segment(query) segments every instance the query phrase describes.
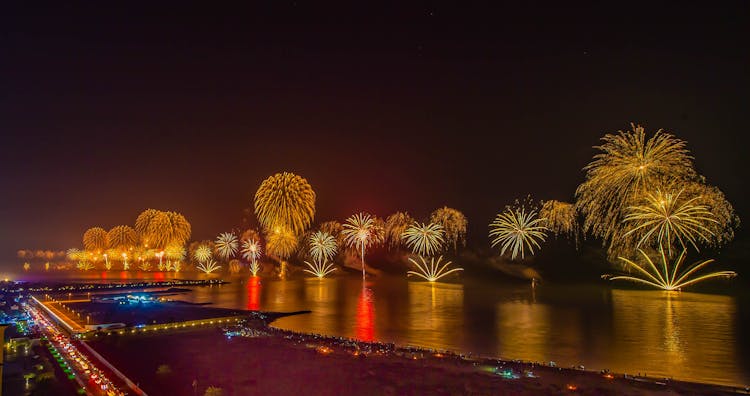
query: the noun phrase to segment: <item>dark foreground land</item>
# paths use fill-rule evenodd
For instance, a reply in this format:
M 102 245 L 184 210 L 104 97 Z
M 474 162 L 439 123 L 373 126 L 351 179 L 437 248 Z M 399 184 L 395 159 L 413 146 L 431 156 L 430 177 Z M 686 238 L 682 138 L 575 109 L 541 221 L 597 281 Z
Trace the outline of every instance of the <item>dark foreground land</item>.
M 296 334 L 255 325 L 250 337 L 238 336 L 229 338 L 217 328 L 156 334 L 98 337 L 89 343 L 150 395 L 203 395 L 209 386 L 222 388 L 224 395 L 512 395 L 557 395 L 568 394 L 591 395 L 715 395 L 728 394 L 724 389 L 697 384 L 669 382 L 665 385 L 625 378 L 621 375 L 607 376 L 597 373 L 509 362 L 463 359 L 455 355 L 397 348 L 391 345 L 358 343 L 339 339 Z M 514 379 L 504 378 L 504 374 L 521 376 Z M 527 377 L 529 370 L 537 377 Z

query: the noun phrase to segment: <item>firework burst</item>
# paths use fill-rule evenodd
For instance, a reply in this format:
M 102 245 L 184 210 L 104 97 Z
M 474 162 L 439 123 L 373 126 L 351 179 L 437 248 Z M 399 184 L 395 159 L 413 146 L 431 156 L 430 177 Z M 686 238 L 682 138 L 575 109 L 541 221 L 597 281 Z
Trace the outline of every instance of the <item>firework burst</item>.
M 293 235 L 300 235 L 312 222 L 315 211 L 315 193 L 307 180 L 293 173 L 283 172 L 269 177 L 262 182 L 255 195 L 254 202 L 255 213 L 261 226 L 267 230 L 274 230 L 278 227 L 287 228 Z
M 110 248 L 126 250 L 135 246 L 137 239 L 137 235 L 134 229 L 125 225 L 121 225 L 112 228 L 107 234 L 107 238 Z
M 205 262 L 200 263 L 196 268 L 200 271 L 206 273 L 204 274 L 209 274 L 220 269 L 222 267 L 218 265 L 217 265 L 216 261 L 210 259 Z
M 574 205 L 566 202 L 562 202 L 554 200 L 549 200 L 542 203 L 542 206 L 539 212 L 539 217 L 545 219 L 545 225 L 553 233 L 557 236 L 564 235 L 577 238 L 578 229 L 577 214 L 576 209 Z
M 98 227 L 94 227 L 87 230 L 83 235 L 83 245 L 85 250 L 93 252 L 99 252 L 103 251 L 107 249 L 109 244 L 107 238 L 107 231 L 102 228 Z
M 343 225 L 342 235 L 343 235 L 347 246 L 359 248 L 361 255 L 363 280 L 365 276 L 364 259 L 366 248 L 382 241 L 383 231 L 378 229 L 378 225 L 372 215 L 362 212 L 349 217 Z
M 325 261 L 313 261 L 313 263 L 306 261 L 303 262 L 308 266 L 308 269 L 304 269 L 304 271 L 320 279 L 324 278 L 331 273 L 336 270 L 333 264 L 328 262 L 324 260 Z
M 417 271 L 408 271 L 406 276 L 414 275 L 422 278 L 430 282 L 435 282 L 444 277 L 454 272 L 463 271 L 463 268 L 459 268 L 447 269 L 453 263 L 449 261 L 441 264 L 443 257 L 434 258 L 430 258 L 429 263 L 427 261 L 423 256 L 419 256 L 420 263 L 410 257 L 409 260 L 415 267 Z
M 626 214 L 625 210 L 643 196 L 646 190 L 661 187 L 667 179 L 682 181 L 695 179 L 697 175 L 693 168 L 692 159 L 684 141 L 660 130 L 650 138 L 646 139 L 644 127 L 632 125 L 632 131 L 625 132 L 621 131 L 616 135 L 608 134 L 603 137 L 603 145 L 594 147 L 602 152 L 594 156 L 594 160 L 585 167 L 586 179 L 576 190 L 576 208 L 583 216 L 583 229 L 602 239 L 605 244 L 609 244 L 610 255 L 627 249 L 632 241 L 623 237 L 622 221 Z
M 331 235 L 322 231 L 317 231 L 311 235 L 308 241 L 310 248 L 310 254 L 314 262 L 324 262 L 332 259 L 337 252 L 338 248 L 335 238 Z
M 298 237 L 291 230 L 284 227 L 279 226 L 270 232 L 266 232 L 266 249 L 269 255 L 275 256 L 281 259 L 282 261 L 288 259 L 295 251 L 299 243 Z
M 242 242 L 242 249 L 241 251 L 242 257 L 250 262 L 249 270 L 255 277 L 260 270 L 260 267 L 257 261 L 260 257 L 262 253 L 262 249 L 260 243 L 257 239 L 247 239 Z
M 212 257 L 212 252 L 210 247 L 206 245 L 202 245 L 197 248 L 193 254 L 193 256 L 199 263 L 203 263 L 209 261 Z
M 535 210 L 526 211 L 525 207 L 515 208 L 508 207 L 505 211 L 497 215 L 495 219 L 490 225 L 490 231 L 489 235 L 492 239 L 491 246 L 501 245 L 501 256 L 510 248 L 511 254 L 511 259 L 515 259 L 520 253 L 521 259 L 525 258 L 525 251 L 528 247 L 530 254 L 534 255 L 534 247 L 540 248 L 539 242 L 545 241 L 546 235 L 547 227 L 543 226 L 545 219 L 538 218 Z
M 711 223 L 719 223 L 706 206 L 697 204 L 700 196 L 689 199 L 680 199 L 685 189 L 682 189 L 675 194 L 658 190 L 654 193 L 647 193 L 643 205 L 629 207 L 629 213 L 624 220 L 632 228 L 624 234 L 625 238 L 634 235 L 639 238 L 636 246 L 667 246 L 667 250 L 671 258 L 673 241 L 677 240 L 683 249 L 690 243 L 697 251 L 696 240 L 700 239 L 708 243 L 713 233 L 708 227 Z
M 215 241 L 215 248 L 217 252 L 220 257 L 226 260 L 232 257 L 237 253 L 239 246 L 238 240 L 237 236 L 229 232 L 219 234 Z
M 94 265 L 88 261 L 79 261 L 76 266 L 79 270 L 86 271 L 93 269 L 94 269 Z
M 619 257 L 625 264 L 627 268 L 635 270 L 636 275 L 621 275 L 613 276 L 604 274 L 603 278 L 613 280 L 625 280 L 651 286 L 660 289 L 669 291 L 676 290 L 680 290 L 685 287 L 711 279 L 720 278 L 731 278 L 737 275 L 734 271 L 721 271 L 700 275 L 696 274 L 702 269 L 713 262 L 713 259 L 702 261 L 691 266 L 686 270 L 678 274 L 679 270 L 685 260 L 686 250 L 684 248 L 670 270 L 667 257 L 663 249 L 660 248 L 661 268 L 658 268 L 649 255 L 639 248 L 638 251 L 645 260 L 645 263 L 639 264 L 623 257 Z
M 397 212 L 387 217 L 385 223 L 385 239 L 388 243 L 388 248 L 396 248 L 402 245 L 402 236 L 409 226 L 413 224 L 416 221 L 406 212 Z
M 420 223 L 416 222 L 409 226 L 402 235 L 405 245 L 411 249 L 416 254 L 423 256 L 430 256 L 441 249 L 444 242 L 444 230 L 441 225 L 432 223 Z
M 142 240 L 147 240 L 149 245 L 155 248 L 162 249 L 171 244 L 184 245 L 187 240 L 189 240 L 191 233 L 191 226 L 184 216 L 175 212 L 158 212 L 156 214 L 149 212 L 149 220 L 146 233 L 140 236 Z
M 443 207 L 434 211 L 430 217 L 430 222 L 442 226 L 445 234 L 444 237 L 447 244 L 452 245 L 454 252 L 458 249 L 459 246 L 465 246 L 468 225 L 468 221 L 465 215 L 461 212 L 455 209 L 447 207 Z

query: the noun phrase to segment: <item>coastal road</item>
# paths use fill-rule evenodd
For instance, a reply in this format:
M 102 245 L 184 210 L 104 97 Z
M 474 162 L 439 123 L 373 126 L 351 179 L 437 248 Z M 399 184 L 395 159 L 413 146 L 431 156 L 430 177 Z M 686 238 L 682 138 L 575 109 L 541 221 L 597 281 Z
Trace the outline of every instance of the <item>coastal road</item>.
M 49 341 L 53 355 L 61 365 L 69 369 L 72 376 L 87 395 L 98 396 L 119 396 L 127 394 L 142 395 L 146 394 L 136 386 L 132 386 L 129 380 L 123 380 L 107 368 L 108 363 L 101 361 L 98 356 L 93 356 L 81 343 L 81 341 L 74 338 L 64 329 L 56 324 L 47 311 L 38 308 L 31 304 L 25 304 L 24 308 L 29 312 L 41 332 Z

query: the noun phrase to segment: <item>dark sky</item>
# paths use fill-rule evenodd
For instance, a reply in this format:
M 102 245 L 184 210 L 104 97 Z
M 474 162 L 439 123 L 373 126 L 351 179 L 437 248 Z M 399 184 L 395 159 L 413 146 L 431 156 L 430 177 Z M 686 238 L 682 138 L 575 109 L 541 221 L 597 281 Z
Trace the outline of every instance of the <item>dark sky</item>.
M 446 203 L 468 214 L 474 240 L 485 241 L 486 224 L 507 203 L 530 192 L 537 199 L 570 200 L 600 137 L 638 122 L 653 130 L 663 127 L 689 142 L 698 170 L 723 190 L 742 216 L 750 210 L 745 181 L 750 162 L 747 153 L 750 31 L 748 1 L 639 6 L 631 2 L 596 7 L 495 5 L 491 7 L 422 3 L 389 7 L 378 4 L 322 7 L 315 2 L 262 1 L 245 8 L 176 2 L 172 6 L 123 2 L 101 8 L 71 5 L 18 9 L 19 4 L 4 4 L 0 13 L 0 183 L 0 263 L 14 262 L 15 249 L 65 248 L 80 245 L 80 235 L 87 227 L 132 224 L 139 211 L 149 207 L 182 211 L 193 224 L 194 238 L 209 238 L 238 224 L 261 180 L 273 173 L 289 169 L 306 177 L 318 193 L 316 220 L 340 219 L 363 209 L 384 216 L 396 210 L 408 210 L 419 217 Z

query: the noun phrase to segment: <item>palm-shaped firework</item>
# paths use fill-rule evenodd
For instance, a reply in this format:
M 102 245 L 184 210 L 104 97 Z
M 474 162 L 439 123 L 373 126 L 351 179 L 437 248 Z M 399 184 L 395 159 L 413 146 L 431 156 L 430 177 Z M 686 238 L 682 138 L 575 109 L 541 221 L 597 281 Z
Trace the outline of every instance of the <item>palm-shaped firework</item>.
M 537 214 L 535 210 L 526 211 L 525 207 L 517 208 L 508 207 L 504 212 L 500 213 L 490 225 L 490 231 L 489 235 L 492 240 L 491 246 L 495 248 L 496 244 L 501 246 L 501 255 L 510 249 L 512 253 L 511 259 L 515 259 L 520 254 L 522 260 L 525 256 L 525 251 L 527 248 L 532 255 L 534 254 L 534 247 L 540 248 L 539 241 L 545 241 L 547 228 L 543 225 L 545 220 L 537 217 Z
M 237 253 L 239 246 L 238 240 L 237 236 L 230 232 L 226 232 L 218 235 L 215 241 L 215 248 L 217 252 L 221 258 L 226 260 L 232 258 Z
M 441 249 L 444 242 L 444 228 L 440 225 L 433 223 L 421 223 L 415 222 L 402 234 L 402 238 L 407 246 L 416 254 L 422 256 L 430 256 Z
M 366 248 L 376 243 L 380 242 L 381 232 L 377 228 L 374 218 L 369 214 L 362 212 L 349 217 L 343 225 L 342 233 L 344 236 L 346 244 L 351 247 L 359 247 L 361 254 L 363 279 L 365 278 L 364 257 Z
M 250 261 L 250 270 L 254 277 L 256 276 L 260 269 L 260 267 L 257 262 L 260 257 L 262 253 L 262 249 L 258 240 L 253 239 L 249 239 L 242 242 L 242 251 L 241 251 L 243 258 Z

